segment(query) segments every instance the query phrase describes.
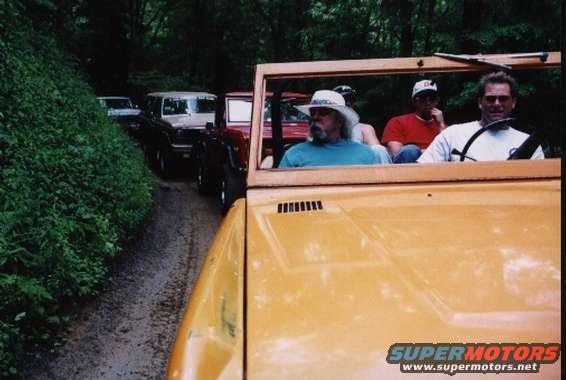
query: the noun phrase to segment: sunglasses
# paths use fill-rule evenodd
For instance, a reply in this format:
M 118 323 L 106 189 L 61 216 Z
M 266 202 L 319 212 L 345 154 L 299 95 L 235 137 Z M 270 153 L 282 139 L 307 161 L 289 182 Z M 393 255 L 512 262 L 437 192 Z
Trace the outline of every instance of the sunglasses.
M 329 115 L 330 113 L 334 111 L 334 110 L 330 108 L 318 107 L 316 108 L 314 108 L 310 109 L 310 116 L 313 117 L 318 113 L 319 115 L 324 117 L 325 116 Z
M 500 103 L 503 103 L 509 101 L 511 98 L 511 96 L 507 95 L 493 96 L 495 95 L 487 95 L 489 96 L 484 96 L 484 100 L 489 103 L 495 103 L 497 99 Z

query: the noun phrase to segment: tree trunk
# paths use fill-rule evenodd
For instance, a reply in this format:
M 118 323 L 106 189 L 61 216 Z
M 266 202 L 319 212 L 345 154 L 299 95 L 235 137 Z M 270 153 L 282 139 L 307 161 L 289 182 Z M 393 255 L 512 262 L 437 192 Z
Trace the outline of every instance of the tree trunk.
M 413 8 L 413 3 L 409 0 L 403 0 L 399 2 L 400 6 L 400 23 L 401 27 L 400 48 L 400 57 L 409 57 L 412 55 L 413 41 L 412 25 L 411 20 Z
M 459 41 L 460 48 L 462 53 L 473 54 L 480 52 L 480 45 L 476 42 L 472 36 L 476 32 L 480 29 L 486 6 L 485 0 L 464 0 L 462 19 L 462 24 L 463 26 Z
M 423 55 L 430 55 L 433 53 L 433 49 L 436 50 L 435 48 L 431 46 L 432 42 L 431 41 L 432 36 L 432 32 L 436 24 L 434 22 L 434 11 L 436 4 L 436 0 L 429 0 L 427 6 L 428 4 L 427 11 L 427 25 L 425 37 L 424 50 Z

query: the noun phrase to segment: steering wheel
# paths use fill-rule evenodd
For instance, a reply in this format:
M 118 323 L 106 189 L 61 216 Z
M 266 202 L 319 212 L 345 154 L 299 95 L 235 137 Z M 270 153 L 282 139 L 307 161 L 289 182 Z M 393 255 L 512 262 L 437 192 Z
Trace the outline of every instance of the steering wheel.
M 506 118 L 497 120 L 487 124 L 473 134 L 468 140 L 464 146 L 463 150 L 461 152 L 454 148 L 451 153 L 455 154 L 460 155 L 460 162 L 462 162 L 467 158 L 475 160 L 466 156 L 469 149 L 473 143 L 480 135 L 489 130 L 494 129 L 502 124 L 510 123 L 516 120 L 514 118 Z M 514 154 L 522 148 L 520 146 L 517 150 Z M 511 160 L 511 157 L 507 158 Z

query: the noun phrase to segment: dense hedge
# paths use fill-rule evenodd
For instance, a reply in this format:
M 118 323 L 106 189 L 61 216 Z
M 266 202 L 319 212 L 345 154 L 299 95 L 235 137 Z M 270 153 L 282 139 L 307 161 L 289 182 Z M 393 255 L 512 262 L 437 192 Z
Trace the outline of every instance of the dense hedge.
M 92 90 L 78 73 L 70 58 L 61 51 L 54 40 L 24 24 L 3 28 L 0 23 L 0 377 L 18 377 L 21 358 L 26 349 L 51 340 L 53 332 L 66 322 L 64 306 L 80 298 L 94 293 L 104 280 L 110 260 L 121 253 L 125 244 L 150 211 L 152 182 L 139 150 L 117 125 L 107 119 L 96 102 Z

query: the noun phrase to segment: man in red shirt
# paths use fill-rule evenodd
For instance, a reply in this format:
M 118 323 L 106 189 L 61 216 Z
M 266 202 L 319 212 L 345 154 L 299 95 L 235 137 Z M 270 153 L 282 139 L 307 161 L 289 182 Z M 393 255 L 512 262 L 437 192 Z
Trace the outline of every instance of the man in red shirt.
M 386 124 L 382 139 L 382 143 L 386 145 L 393 159 L 393 163 L 404 163 L 415 162 L 420 156 L 423 150 L 426 149 L 439 132 L 446 128 L 444 121 L 442 112 L 437 108 L 439 101 L 438 90 L 436 84 L 430 80 L 422 80 L 414 84 L 412 95 L 412 102 L 415 112 L 394 117 Z

